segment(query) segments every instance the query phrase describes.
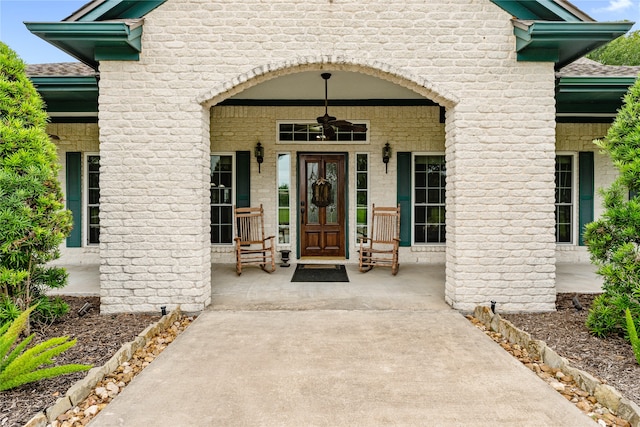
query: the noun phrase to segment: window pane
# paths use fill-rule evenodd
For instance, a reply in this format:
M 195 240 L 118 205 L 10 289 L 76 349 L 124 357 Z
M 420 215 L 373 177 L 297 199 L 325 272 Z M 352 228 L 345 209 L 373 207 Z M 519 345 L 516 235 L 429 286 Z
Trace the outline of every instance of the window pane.
M 423 155 L 414 157 L 414 243 L 445 243 L 445 193 L 446 169 L 443 156 Z
M 555 210 L 556 228 L 556 241 L 559 243 L 572 243 L 572 233 L 574 221 L 573 214 L 573 198 L 574 194 L 573 187 L 573 156 L 569 155 L 558 155 L 556 158 L 556 166 L 555 181 L 556 185 L 555 192 L 556 212 Z
M 99 223 L 100 201 L 100 174 L 99 170 L 100 166 L 100 156 L 96 155 L 89 155 L 86 157 L 87 165 L 87 180 L 86 184 L 87 188 L 87 221 L 88 227 L 86 231 L 87 244 L 95 244 L 99 243 L 99 236 L 100 232 Z
M 211 244 L 230 244 L 233 240 L 233 229 L 232 225 L 233 219 L 233 156 L 229 155 L 211 155 L 211 189 L 210 193 L 211 197 Z
M 290 225 L 290 184 L 291 179 L 290 175 L 291 171 L 290 166 L 291 157 L 289 153 L 278 154 L 277 170 L 278 180 L 278 243 L 282 244 L 286 244 L 290 243 L 289 231 Z

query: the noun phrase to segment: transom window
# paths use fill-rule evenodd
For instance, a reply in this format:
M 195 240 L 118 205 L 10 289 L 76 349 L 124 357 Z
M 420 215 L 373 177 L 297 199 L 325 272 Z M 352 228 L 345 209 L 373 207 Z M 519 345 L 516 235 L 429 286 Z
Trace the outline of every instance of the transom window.
M 233 202 L 234 198 L 233 191 L 233 155 L 226 155 L 216 154 L 211 156 L 211 181 L 210 185 L 211 211 L 211 244 L 231 244 L 233 240 Z
M 446 243 L 445 215 L 446 211 L 445 204 L 445 195 L 446 173 L 445 157 L 441 155 L 414 155 L 414 162 L 414 243 Z
M 574 192 L 573 188 L 574 172 L 574 155 L 557 155 L 555 165 L 555 203 L 556 243 L 573 243 L 574 215 Z
M 322 126 L 315 122 L 299 122 L 295 123 L 289 122 L 278 122 L 278 142 L 282 143 L 299 142 L 313 142 L 313 143 L 330 141 L 335 143 L 346 142 L 367 142 L 368 132 L 359 132 L 336 129 L 336 136 L 329 139 L 323 138 L 323 133 Z M 368 128 L 368 123 L 362 122 L 353 122 L 354 125 L 365 126 Z

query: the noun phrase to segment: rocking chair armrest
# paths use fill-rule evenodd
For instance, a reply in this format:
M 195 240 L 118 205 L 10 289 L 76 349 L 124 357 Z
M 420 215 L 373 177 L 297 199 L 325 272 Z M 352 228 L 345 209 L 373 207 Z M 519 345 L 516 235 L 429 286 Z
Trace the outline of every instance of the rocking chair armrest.
M 265 238 L 264 237 L 263 241 L 272 240 L 270 239 L 275 239 L 275 236 L 269 236 Z

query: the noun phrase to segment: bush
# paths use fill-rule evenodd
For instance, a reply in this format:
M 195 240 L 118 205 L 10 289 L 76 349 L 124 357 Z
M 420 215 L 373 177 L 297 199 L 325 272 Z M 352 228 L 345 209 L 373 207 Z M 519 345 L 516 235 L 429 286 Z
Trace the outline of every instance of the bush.
M 598 268 L 597 273 L 603 277 L 603 295 L 595 301 L 589 313 L 587 325 L 591 332 L 599 336 L 614 334 L 625 335 L 625 312 L 628 308 L 633 316 L 640 316 L 640 197 L 638 193 L 640 186 L 640 78 L 624 97 L 624 104 L 604 139 L 594 142 L 608 153 L 619 172 L 619 176 L 609 189 L 602 191 L 605 209 L 601 218 L 587 225 L 584 236 L 592 261 Z M 631 194 L 627 201 L 627 193 Z
M 66 274 L 63 269 L 47 267 L 47 263 L 59 257 L 58 248 L 71 231 L 71 213 L 64 209 L 63 195 L 57 178 L 59 169 L 55 147 L 46 132 L 47 117 L 42 100 L 26 75 L 24 62 L 6 45 L 0 42 L 0 289 L 0 295 L 10 299 L 21 311 L 30 307 L 34 299 L 40 300 L 46 289 L 65 286 Z
M 640 364 L 640 339 L 638 338 L 637 329 L 630 311 L 628 308 L 625 312 L 626 321 L 628 336 L 630 341 L 632 345 L 633 351 L 636 358 L 637 363 Z
M 27 383 L 71 373 L 91 369 L 91 365 L 70 364 L 39 369 L 42 365 L 50 365 L 54 363 L 53 358 L 75 345 L 76 340 L 70 340 L 67 336 L 53 338 L 27 349 L 36 334 L 32 334 L 17 344 L 18 338 L 26 327 L 29 320 L 29 316 L 36 306 L 34 306 L 23 312 L 12 322 L 0 327 L 0 391 L 11 389 Z

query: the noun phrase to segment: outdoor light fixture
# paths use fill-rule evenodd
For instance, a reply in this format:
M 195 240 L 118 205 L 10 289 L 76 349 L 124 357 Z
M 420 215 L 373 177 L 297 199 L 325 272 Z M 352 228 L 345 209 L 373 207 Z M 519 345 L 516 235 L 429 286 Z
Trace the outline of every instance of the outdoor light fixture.
M 263 163 L 264 159 L 264 146 L 263 148 L 260 142 L 258 142 L 254 150 L 254 154 L 256 158 L 258 165 L 259 169 L 259 173 L 261 173 L 261 164 Z
M 383 148 L 382 153 L 382 159 L 385 165 L 385 173 L 388 173 L 388 164 L 391 157 L 392 151 L 389 143 L 387 142 Z

